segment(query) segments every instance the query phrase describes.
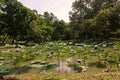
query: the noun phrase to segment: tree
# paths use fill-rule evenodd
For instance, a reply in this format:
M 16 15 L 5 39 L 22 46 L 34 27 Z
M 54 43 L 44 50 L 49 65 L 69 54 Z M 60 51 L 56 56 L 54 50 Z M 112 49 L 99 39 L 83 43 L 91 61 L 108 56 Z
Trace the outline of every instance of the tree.
M 115 4 L 116 4 L 118 0 L 91 0 L 91 8 L 90 12 L 92 13 L 91 16 L 92 18 L 97 15 L 99 11 L 104 9 L 113 8 Z
M 55 40 L 62 40 L 64 38 L 65 34 L 65 30 L 66 26 L 64 25 L 66 25 L 64 21 L 62 20 L 58 21 L 55 21 L 53 24 L 54 34 L 53 32 L 52 39 Z
M 4 22 L 5 18 L 4 20 L 5 12 L 4 14 L 1 10 L 0 15 L 0 36 L 3 32 L 4 27 L 5 29 L 4 25 L 6 24 Z
M 1 1 L 0 4 L 0 35 L 1 35 L 4 28 L 3 26 L 4 22 L 4 16 L 5 14 L 2 9 L 3 9 L 4 5 L 3 6 L 3 1 Z
M 17 39 L 17 36 L 22 36 L 22 37 L 27 35 L 29 32 L 30 34 L 29 30 L 30 32 L 33 28 L 34 26 L 30 23 L 34 22 L 35 18 L 36 20 L 36 15 L 29 9 L 25 7 L 19 2 L 16 0 L 5 0 L 4 5 L 7 6 L 2 9 L 6 14 L 4 18 L 5 18 L 5 19 L 4 23 L 7 25 L 3 25 L 7 28 L 6 29 L 5 33 L 9 36 L 14 40 L 15 39 Z
M 89 19 L 85 20 L 85 22 L 81 24 L 81 31 L 80 36 L 87 40 L 88 39 L 95 39 L 96 33 L 97 33 L 96 29 L 95 25 L 96 27 L 96 23 L 95 19 Z
M 93 36 L 97 38 L 108 38 L 110 34 L 110 32 L 115 31 L 118 29 L 119 25 L 119 9 L 118 11 L 119 7 L 118 6 L 119 0 L 75 0 L 75 1 L 72 6 L 72 11 L 70 12 L 70 16 L 71 32 L 74 33 L 70 36 L 75 36 L 72 38 L 77 39 L 81 38 L 84 39 L 88 37 Z
M 12 41 L 16 39 L 19 40 L 26 41 L 26 43 L 30 41 L 37 42 L 47 41 L 51 40 L 51 37 L 53 33 L 53 27 L 51 27 L 53 24 L 57 19 L 54 15 L 53 13 L 44 12 L 46 13 L 42 16 L 41 14 L 38 14 L 36 10 L 30 10 L 29 8 L 25 7 L 19 2 L 16 0 L 5 0 L 5 2 L 3 3 L 5 6 L 6 7 L 2 7 L 1 11 L 2 9 L 3 13 L 5 13 L 4 16 L 3 15 L 3 14 L 0 14 L 0 17 L 2 17 L 4 18 L 0 18 L 2 19 L 0 25 L 1 23 L 4 25 L 0 26 L 1 30 L 0 32 L 4 32 L 5 35 L 6 33 L 4 40 L 3 38 L 3 43 L 7 37 L 8 35 L 12 40 Z
M 115 4 L 113 8 L 112 8 L 101 10 L 99 12 L 95 18 L 96 20 L 96 29 L 102 38 L 108 38 L 111 34 L 112 32 L 116 32 L 120 27 L 119 20 L 120 22 L 120 15 L 119 17 L 120 9 L 119 11 L 120 5 L 118 2 L 116 5 Z
M 90 6 L 91 0 L 75 0 L 75 1 L 72 6 L 72 11 L 70 13 L 70 18 L 72 31 L 70 32 L 74 33 L 70 36 L 75 36 L 72 38 L 76 39 L 77 37 L 77 40 L 80 36 L 80 34 L 82 30 L 80 29 L 82 29 L 81 24 L 83 24 L 85 21 L 85 19 L 89 19 L 90 17 L 90 8 L 91 10 Z
M 43 18 L 45 21 L 47 26 L 53 26 L 53 23 L 58 20 L 56 16 L 52 13 L 44 12 Z
M 90 7 L 88 6 L 90 5 L 88 1 L 89 0 L 77 0 L 73 3 L 72 7 L 72 11 L 70 13 L 70 17 L 71 23 L 73 23 L 77 25 L 78 22 L 79 24 L 83 22 L 83 19 L 89 18 Z
M 99 34 L 100 38 L 108 38 L 108 37 L 110 33 L 110 24 L 109 20 L 110 14 L 110 10 L 108 9 L 104 9 L 106 10 L 101 10 L 96 17 L 96 29 Z
M 47 26 L 51 27 L 53 30 L 53 34 L 51 34 L 52 41 L 53 40 L 59 40 L 64 39 L 65 35 L 65 33 L 66 23 L 62 20 L 58 20 L 56 16 L 52 13 L 44 12 L 43 18 Z
M 115 7 L 111 8 L 109 22 L 110 20 L 110 29 L 112 32 L 116 32 L 119 28 L 120 30 L 120 2 L 117 2 L 119 3 L 115 3 L 117 4 L 113 6 Z

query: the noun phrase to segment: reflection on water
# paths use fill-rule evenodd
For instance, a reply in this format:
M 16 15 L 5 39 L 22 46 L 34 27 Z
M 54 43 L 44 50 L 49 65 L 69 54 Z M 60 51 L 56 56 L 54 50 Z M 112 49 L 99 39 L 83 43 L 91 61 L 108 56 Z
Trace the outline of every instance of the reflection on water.
M 68 67 L 65 62 L 60 62 L 60 64 L 55 68 L 57 71 L 58 72 L 65 73 L 69 73 L 73 72 L 72 68 Z

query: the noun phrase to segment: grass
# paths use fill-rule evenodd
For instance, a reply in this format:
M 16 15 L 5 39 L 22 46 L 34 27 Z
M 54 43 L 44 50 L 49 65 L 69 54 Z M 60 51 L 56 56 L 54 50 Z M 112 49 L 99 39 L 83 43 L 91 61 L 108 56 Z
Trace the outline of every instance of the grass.
M 76 73 L 72 74 L 74 73 L 68 74 L 64 73 L 60 73 L 46 74 L 29 74 L 15 75 L 8 76 L 14 78 L 15 78 L 19 80 L 119 80 L 120 78 L 120 73 L 115 72 L 117 73 L 111 72 L 113 73 L 109 72 L 111 73 L 88 73 L 85 72 L 81 73 Z

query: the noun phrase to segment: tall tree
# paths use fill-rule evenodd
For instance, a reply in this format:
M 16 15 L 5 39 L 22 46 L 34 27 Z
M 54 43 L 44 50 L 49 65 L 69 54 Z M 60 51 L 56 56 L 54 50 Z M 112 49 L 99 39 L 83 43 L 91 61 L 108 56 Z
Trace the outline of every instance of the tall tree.
M 72 11 L 70 13 L 70 17 L 72 32 L 73 34 L 71 35 L 75 37 L 73 38 L 78 38 L 82 37 L 86 38 L 87 35 L 89 35 L 89 30 L 87 30 L 92 28 L 91 25 L 87 25 L 90 24 L 94 24 L 94 28 L 98 29 L 98 34 L 95 32 L 93 32 L 100 36 L 102 36 L 106 33 L 110 33 L 108 32 L 113 29 L 113 31 L 116 25 L 116 27 L 120 26 L 118 24 L 119 18 L 117 18 L 118 16 L 118 14 L 116 14 L 116 20 L 115 20 L 114 16 L 115 18 L 115 14 L 112 18 L 113 13 L 112 15 L 111 11 L 107 11 L 110 10 L 112 10 L 114 7 L 119 1 L 120 0 L 75 0 L 75 1 L 72 6 Z M 89 20 L 94 20 L 93 23 L 89 23 L 89 21 L 92 22 Z M 118 12 L 114 12 L 116 13 L 119 13 L 119 9 L 118 11 L 117 9 Z M 114 8 L 113 12 L 115 10 Z M 111 30 L 110 28 L 111 25 Z M 114 19 L 112 19 L 113 17 Z M 110 14 L 111 13 L 111 16 Z M 100 31 L 102 32 L 99 32 Z
M 109 20 L 110 14 L 110 9 L 105 9 L 103 10 L 102 10 L 97 14 L 96 19 L 96 30 L 98 31 L 100 38 L 107 38 L 110 33 L 110 24 Z
M 80 28 L 81 30 L 81 24 L 85 22 L 85 19 L 88 19 L 90 16 L 90 0 L 75 0 L 75 1 L 72 6 L 72 11 L 68 14 L 70 14 L 70 18 L 72 31 L 70 31 L 74 34 L 71 34 L 72 38 L 79 38 L 79 34 L 81 33 Z
M 52 39 L 55 40 L 61 40 L 65 37 L 65 33 L 66 23 L 62 20 L 58 21 L 55 21 L 53 25 L 54 33 L 53 32 Z
M 52 13 L 44 12 L 43 18 L 45 21 L 47 26 L 53 26 L 53 23 L 58 20 L 56 16 Z
M 110 12 L 110 16 L 109 20 L 110 24 L 110 29 L 113 33 L 114 32 L 119 29 L 120 29 L 120 2 L 117 2 L 116 5 L 114 5 Z
M 103 9 L 111 8 L 115 7 L 113 6 L 120 0 L 92 0 L 91 5 L 91 14 L 92 12 L 91 17 L 97 16 L 95 15 L 98 14 L 99 11 Z
M 12 38 L 14 39 L 12 40 L 17 39 L 15 38 L 19 35 L 22 36 L 27 34 L 28 32 L 29 34 L 29 30 L 31 30 L 33 26 L 32 24 L 31 26 L 31 22 L 35 20 L 36 18 L 35 14 L 29 9 L 25 7 L 19 2 L 16 0 L 5 0 L 5 1 L 4 5 L 7 6 L 2 9 L 6 14 L 4 18 L 5 18 L 5 22 L 6 26 L 5 26 L 7 29 L 6 34 L 10 36 Z
M 46 25 L 51 27 L 53 30 L 53 34 L 51 36 L 52 40 L 60 40 L 64 38 L 65 34 L 65 29 L 66 23 L 62 20 L 58 20 L 56 16 L 52 13 L 44 12 L 43 18 L 46 23 Z

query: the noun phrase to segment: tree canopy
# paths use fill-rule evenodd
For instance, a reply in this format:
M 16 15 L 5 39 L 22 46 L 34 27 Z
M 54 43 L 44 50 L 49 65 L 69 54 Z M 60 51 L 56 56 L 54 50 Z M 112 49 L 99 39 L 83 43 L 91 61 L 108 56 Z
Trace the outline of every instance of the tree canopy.
M 70 20 L 71 26 L 73 30 L 71 31 L 77 32 L 75 33 L 74 34 L 75 37 L 77 33 L 77 37 L 78 38 L 82 37 L 84 40 L 84 38 L 87 39 L 88 37 L 93 39 L 94 38 L 100 38 L 98 39 L 108 38 L 111 34 L 109 33 L 114 32 L 116 32 L 120 27 L 119 23 L 120 21 L 120 13 L 118 9 L 119 6 L 120 8 L 120 4 L 119 0 L 77 0 L 73 3 L 72 7 L 72 11 L 70 11 Z
M 32 10 L 24 6 L 23 4 L 16 0 L 1 0 L 0 3 L 0 41 L 3 42 L 8 38 L 12 43 L 14 40 L 18 40 L 27 42 L 31 41 L 39 43 L 41 42 L 48 41 L 60 40 L 79 39 L 94 39 L 92 40 L 101 39 L 106 39 L 112 37 L 114 33 L 119 36 L 120 22 L 120 1 L 118 0 L 75 0 L 75 1 L 72 5 L 72 11 L 70 11 L 69 15 L 70 19 L 70 23 L 66 23 L 64 20 L 60 20 L 52 13 L 46 12 L 45 11 L 43 15 L 38 13 L 36 10 Z

